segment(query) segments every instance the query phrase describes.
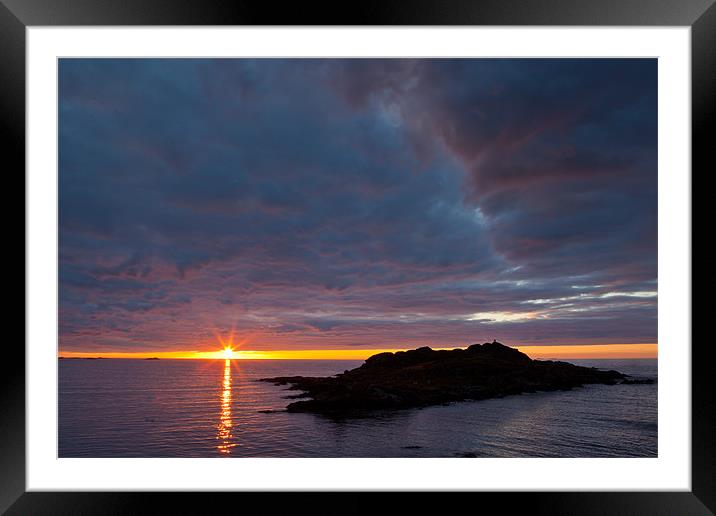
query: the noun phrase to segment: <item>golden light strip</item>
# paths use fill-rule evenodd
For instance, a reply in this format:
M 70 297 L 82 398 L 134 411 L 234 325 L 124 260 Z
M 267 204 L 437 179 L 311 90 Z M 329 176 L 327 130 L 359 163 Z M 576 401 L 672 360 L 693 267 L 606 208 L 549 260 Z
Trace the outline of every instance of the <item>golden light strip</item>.
M 647 344 L 614 344 L 580 345 L 513 346 L 531 357 L 539 359 L 622 358 L 657 358 L 658 346 L 655 342 Z M 402 351 L 395 348 L 382 348 L 378 349 L 325 349 L 303 350 L 234 350 L 231 358 L 246 360 L 274 359 L 295 360 L 299 359 L 318 360 L 363 360 L 377 353 Z M 207 351 L 194 351 L 120 352 L 61 352 L 60 356 L 66 358 L 124 358 L 145 359 L 149 358 L 170 359 L 226 359 L 225 350 Z M 436 349 L 456 349 L 454 348 L 432 348 Z

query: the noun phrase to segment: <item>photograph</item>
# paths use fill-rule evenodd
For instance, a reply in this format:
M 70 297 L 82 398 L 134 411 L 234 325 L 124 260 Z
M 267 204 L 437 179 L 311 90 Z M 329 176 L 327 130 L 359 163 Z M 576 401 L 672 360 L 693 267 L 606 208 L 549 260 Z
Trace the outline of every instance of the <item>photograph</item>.
M 481 57 L 285 58 L 58 57 L 57 62 L 57 458 L 403 458 L 659 458 L 658 391 L 658 282 L 659 60 L 654 57 L 558 58 Z

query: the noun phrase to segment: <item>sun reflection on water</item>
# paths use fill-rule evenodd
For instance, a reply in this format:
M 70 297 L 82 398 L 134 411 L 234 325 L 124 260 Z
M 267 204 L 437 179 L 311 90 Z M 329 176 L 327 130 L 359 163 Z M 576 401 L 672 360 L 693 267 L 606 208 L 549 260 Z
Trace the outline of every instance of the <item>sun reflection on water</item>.
M 231 443 L 232 435 L 232 413 L 231 409 L 232 393 L 231 360 L 227 359 L 225 362 L 222 386 L 220 411 L 219 422 L 217 426 L 218 430 L 217 438 L 219 441 L 217 448 L 220 454 L 227 455 L 231 454 L 231 448 L 236 445 Z

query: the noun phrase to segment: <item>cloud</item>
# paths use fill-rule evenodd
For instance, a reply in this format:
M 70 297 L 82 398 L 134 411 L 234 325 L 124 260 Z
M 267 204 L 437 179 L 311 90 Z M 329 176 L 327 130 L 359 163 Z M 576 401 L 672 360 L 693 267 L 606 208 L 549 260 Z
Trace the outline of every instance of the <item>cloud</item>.
M 257 347 L 446 343 L 471 343 L 485 328 L 512 341 L 656 340 L 656 297 L 638 294 L 656 290 L 656 60 L 462 60 L 394 60 L 64 59 L 60 61 L 59 190 L 60 216 L 60 342 L 63 349 L 210 346 L 214 331 L 235 327 Z M 544 317 L 519 319 L 528 301 L 542 299 L 576 306 L 553 309 Z M 574 299 L 575 288 L 584 286 L 589 299 Z M 470 321 L 466 314 L 503 314 Z

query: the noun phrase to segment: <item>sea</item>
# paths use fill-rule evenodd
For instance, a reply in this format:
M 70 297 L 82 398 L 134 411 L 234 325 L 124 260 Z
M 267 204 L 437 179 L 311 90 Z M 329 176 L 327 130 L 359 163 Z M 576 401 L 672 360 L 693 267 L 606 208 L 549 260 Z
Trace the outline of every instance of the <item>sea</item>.
M 317 415 L 284 411 L 296 392 L 257 379 L 278 376 L 330 376 L 361 365 L 362 361 L 300 360 L 215 360 L 59 359 L 58 457 L 359 457 L 382 458 L 415 457 L 656 457 L 658 453 L 657 410 L 657 383 L 633 385 L 589 385 L 568 391 L 530 393 L 480 401 L 462 402 L 417 409 L 376 412 L 362 418 L 338 419 Z M 640 378 L 657 378 L 656 359 L 602 360 L 568 360 L 574 364 L 615 370 Z

